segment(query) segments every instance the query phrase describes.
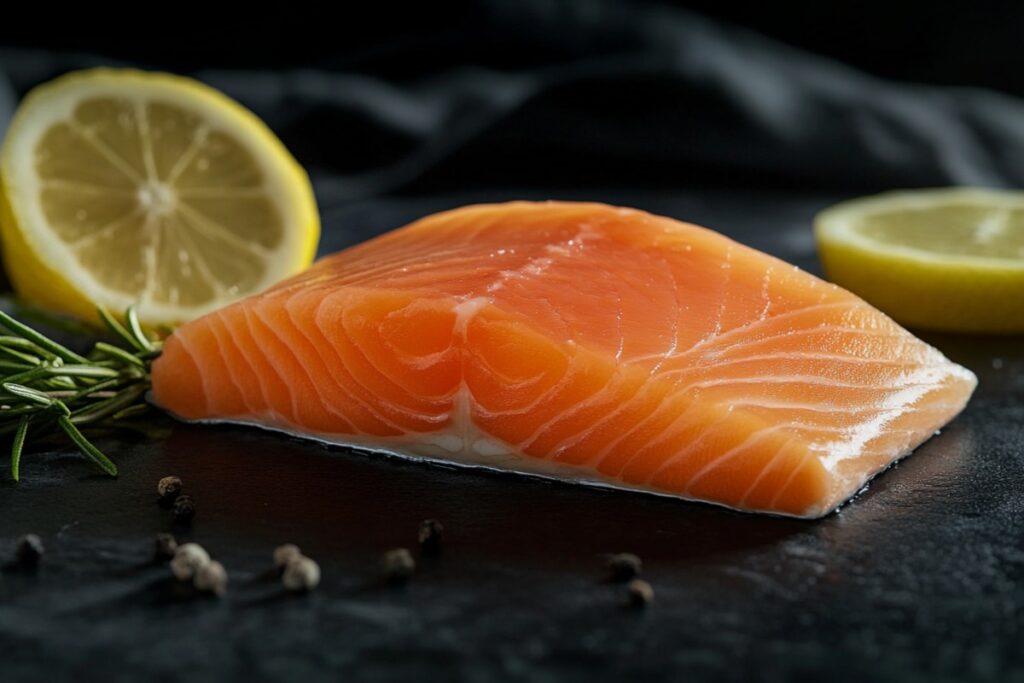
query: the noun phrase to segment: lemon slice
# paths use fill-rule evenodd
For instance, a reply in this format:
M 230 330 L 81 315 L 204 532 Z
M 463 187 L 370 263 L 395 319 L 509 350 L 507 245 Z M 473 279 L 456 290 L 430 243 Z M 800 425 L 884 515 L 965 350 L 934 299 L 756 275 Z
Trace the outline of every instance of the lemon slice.
M 70 74 L 32 90 L 15 114 L 0 159 L 4 260 L 14 288 L 23 298 L 42 307 L 94 320 L 96 303 L 118 311 L 134 303 L 142 321 L 150 325 L 174 325 L 266 287 L 310 264 L 319 237 L 319 220 L 309 178 L 277 138 L 255 115 L 214 89 L 187 78 L 128 70 L 98 69 Z
M 821 212 L 815 219 L 815 231 L 821 258 L 827 277 L 854 292 L 907 326 L 944 331 L 995 333 L 1024 333 L 1024 192 L 962 188 L 949 188 L 888 193 L 844 202 Z

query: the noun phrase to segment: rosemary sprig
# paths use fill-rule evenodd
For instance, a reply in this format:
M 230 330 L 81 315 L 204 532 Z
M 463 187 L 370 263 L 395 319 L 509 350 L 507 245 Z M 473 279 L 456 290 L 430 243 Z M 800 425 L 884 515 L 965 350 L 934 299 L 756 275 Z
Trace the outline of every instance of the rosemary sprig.
M 149 338 L 144 332 L 133 307 L 124 314 L 125 325 L 104 309 L 99 310 L 100 317 L 121 346 L 98 341 L 87 356 L 82 356 L 1 311 L 0 323 L 10 334 L 0 335 L 0 434 L 13 434 L 11 449 L 11 476 L 18 481 L 23 448 L 32 424 L 32 437 L 58 432 L 64 433 L 85 457 L 110 476 L 117 476 L 117 467 L 83 435 L 79 428 L 104 420 L 126 418 L 146 411 L 145 395 L 150 386 L 150 368 L 152 360 L 160 354 L 160 343 Z

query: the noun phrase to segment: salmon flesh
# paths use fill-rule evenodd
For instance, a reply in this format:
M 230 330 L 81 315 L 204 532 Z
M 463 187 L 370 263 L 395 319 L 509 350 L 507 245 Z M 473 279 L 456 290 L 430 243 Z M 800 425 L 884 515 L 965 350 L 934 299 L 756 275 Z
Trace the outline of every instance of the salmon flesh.
M 703 228 L 635 210 L 590 203 L 518 202 L 468 207 L 438 214 L 322 259 L 301 275 L 180 327 L 169 337 L 152 371 L 154 403 L 187 421 L 244 423 L 361 449 L 717 503 L 735 509 L 811 518 L 826 515 L 863 488 L 869 479 L 921 444 L 962 410 L 976 385 L 976 377 L 860 299 L 791 265 Z

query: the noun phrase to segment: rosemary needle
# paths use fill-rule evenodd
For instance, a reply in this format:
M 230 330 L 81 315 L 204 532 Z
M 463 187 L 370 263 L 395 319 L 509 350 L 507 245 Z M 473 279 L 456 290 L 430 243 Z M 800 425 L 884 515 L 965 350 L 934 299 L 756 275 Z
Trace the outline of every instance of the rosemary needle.
M 75 426 L 69 417 L 63 415 L 58 418 L 58 423 L 61 428 L 75 443 L 84 455 L 91 460 L 105 472 L 111 476 L 117 477 L 118 472 L 116 466 L 100 451 L 87 440 Z
M 128 419 L 147 413 L 150 407 L 149 405 L 140 403 L 128 407 L 113 413 L 110 419 L 117 420 Z
M 46 407 L 53 406 L 55 401 L 45 393 L 30 387 L 15 383 L 9 382 L 3 382 L 2 386 L 4 390 L 13 396 Z
M 101 308 L 98 311 L 101 318 L 110 330 L 129 345 L 137 350 L 142 350 L 145 348 L 140 345 L 134 335 L 127 330 L 124 326 L 105 309 Z
M 0 310 L 0 324 L 25 339 L 32 342 L 40 348 L 53 354 L 67 361 L 78 363 L 89 363 L 85 358 L 23 324 Z
M 11 448 L 11 477 L 17 481 L 20 476 L 20 460 L 31 422 L 33 438 L 56 432 L 65 434 L 85 457 L 106 474 L 117 477 L 116 465 L 90 442 L 81 430 L 84 426 L 105 420 L 129 417 L 146 411 L 145 395 L 150 387 L 150 365 L 160 352 L 160 343 L 147 338 L 134 310 L 130 308 L 124 315 L 125 325 L 105 310 L 99 309 L 99 316 L 120 345 L 97 341 L 88 356 L 83 356 L 0 311 L 0 326 L 11 334 L 0 334 L 0 435 L 13 433 Z
M 51 367 L 46 369 L 46 374 L 61 376 L 71 376 L 101 378 L 111 378 L 118 377 L 120 373 L 116 369 L 94 365 L 65 365 L 55 368 Z
M 52 360 L 59 358 L 56 355 L 41 349 L 35 344 L 26 339 L 10 336 L 0 336 L 0 346 L 10 349 L 20 349 L 35 353 L 44 352 L 43 355 Z M 39 362 L 39 359 L 33 358 L 34 362 Z
M 42 359 L 38 357 L 18 351 L 6 345 L 0 345 L 0 352 L 8 355 L 19 361 L 29 367 L 39 365 L 42 361 Z
M 143 396 L 147 388 L 146 386 L 136 385 L 125 390 L 108 399 L 97 402 L 73 414 L 71 421 L 76 424 L 85 424 L 95 422 L 140 404 L 138 402 Z
M 131 353 L 120 348 L 104 342 L 97 342 L 94 348 L 96 351 L 111 358 L 119 360 L 142 367 L 146 364 Z
M 155 351 L 156 347 L 145 334 L 142 328 L 134 306 L 129 306 L 126 312 L 126 317 L 132 337 L 138 345 L 142 347 L 140 350 L 147 351 Z
M 19 473 L 20 461 L 25 439 L 27 434 L 28 426 L 31 419 L 30 415 L 22 415 L 19 421 L 18 427 L 14 437 L 11 454 L 11 473 L 14 481 L 19 481 Z

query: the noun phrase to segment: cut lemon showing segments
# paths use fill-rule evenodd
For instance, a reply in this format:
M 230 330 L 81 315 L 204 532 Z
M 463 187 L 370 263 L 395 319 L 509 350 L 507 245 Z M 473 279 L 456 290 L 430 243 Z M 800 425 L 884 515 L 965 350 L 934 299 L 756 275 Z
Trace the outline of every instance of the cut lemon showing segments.
M 252 113 L 214 89 L 185 77 L 129 70 L 99 69 L 68 74 L 31 91 L 17 110 L 6 137 L 0 161 L 0 222 L 5 266 L 16 292 L 31 304 L 94 321 L 96 304 L 118 311 L 136 303 L 139 318 L 150 326 L 178 324 L 266 287 L 306 267 L 314 257 L 319 235 L 319 218 L 308 176 L 269 128 Z
M 820 212 L 815 220 L 815 233 L 824 270 L 829 279 L 859 295 L 906 326 L 939 331 L 983 333 L 1024 333 L 1024 192 L 967 188 L 947 188 L 896 192 L 847 201 Z

